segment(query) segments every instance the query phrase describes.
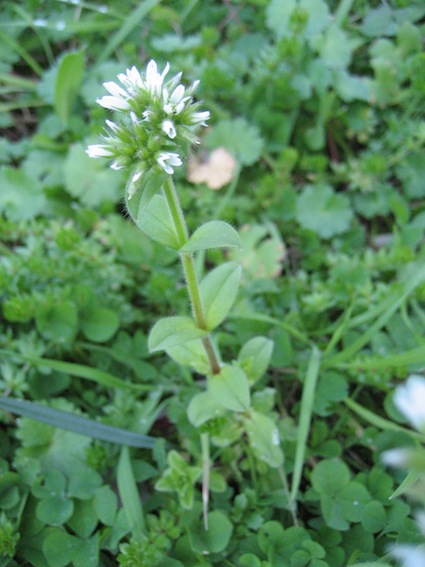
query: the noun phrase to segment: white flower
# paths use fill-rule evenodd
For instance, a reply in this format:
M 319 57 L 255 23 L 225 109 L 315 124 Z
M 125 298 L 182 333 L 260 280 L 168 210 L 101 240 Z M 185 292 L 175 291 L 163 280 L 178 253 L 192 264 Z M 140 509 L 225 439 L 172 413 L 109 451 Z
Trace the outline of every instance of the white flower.
M 394 403 L 399 410 L 403 413 L 414 426 L 419 430 L 425 429 L 425 380 L 422 376 L 416 375 L 411 375 L 408 379 L 405 385 L 397 388 L 394 398 Z
M 105 146 L 101 145 L 89 145 L 86 151 L 89 157 L 93 158 L 108 157 L 112 157 L 113 153 Z
M 185 93 L 185 87 L 180 83 L 173 91 L 170 96 L 167 89 L 163 89 L 163 93 L 164 111 L 168 114 L 177 114 L 181 113 L 185 106 L 186 101 L 190 99 L 190 97 L 184 97 Z
M 169 138 L 174 139 L 176 136 L 176 130 L 174 124 L 171 120 L 164 120 L 162 124 L 162 129 L 166 134 Z
M 128 95 L 125 90 L 115 83 L 111 81 L 112 82 L 105 82 L 103 85 L 110 94 L 115 97 L 120 97 L 126 99 L 128 98 Z
M 118 78 L 123 85 L 129 90 L 129 92 L 133 93 L 139 88 L 143 88 L 144 84 L 141 76 L 139 72 L 134 65 L 131 69 L 127 69 L 125 74 L 118 74 Z
M 108 127 L 115 133 L 119 130 L 119 126 L 110 120 L 106 119 L 105 122 Z
M 163 168 L 165 172 L 169 174 L 173 174 L 174 170 L 172 166 L 176 167 L 182 165 L 182 161 L 177 153 L 169 152 L 162 152 L 157 159 L 157 163 Z
M 207 126 L 206 122 L 210 117 L 210 112 L 208 111 L 204 111 L 200 112 L 194 112 L 192 115 L 192 123 L 195 124 L 201 124 L 199 125 Z
M 425 567 L 425 550 L 423 546 L 416 547 L 409 545 L 396 545 L 392 550 L 392 554 L 395 558 L 399 559 L 402 563 L 402 567 Z
M 168 62 L 162 74 L 158 74 L 157 65 L 155 61 L 151 60 L 148 64 L 146 72 L 146 87 L 152 95 L 160 96 L 162 92 L 163 83 L 164 79 L 170 67 Z
M 381 457 L 383 462 L 389 466 L 398 467 L 405 467 L 407 464 L 412 451 L 408 449 L 399 448 L 401 449 L 394 449 L 388 450 L 382 453 Z
M 130 106 L 127 100 L 126 100 L 120 96 L 105 96 L 101 98 L 96 100 L 98 104 L 107 109 L 114 110 L 126 110 L 130 109 Z

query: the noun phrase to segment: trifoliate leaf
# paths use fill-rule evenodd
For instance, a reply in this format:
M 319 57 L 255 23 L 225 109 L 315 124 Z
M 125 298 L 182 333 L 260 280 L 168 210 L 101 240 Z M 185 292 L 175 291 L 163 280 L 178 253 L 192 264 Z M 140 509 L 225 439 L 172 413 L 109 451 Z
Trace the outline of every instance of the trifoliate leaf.
M 324 185 L 310 185 L 305 187 L 304 191 L 298 196 L 296 210 L 296 218 L 303 228 L 311 230 L 323 238 L 328 238 L 346 232 L 349 228 L 353 214 L 347 196 L 336 194 L 330 186 Z
M 238 118 L 234 120 L 225 120 L 220 122 L 212 129 L 208 133 L 206 139 L 207 146 L 211 148 L 218 148 L 223 147 L 238 159 L 242 165 L 251 165 L 257 161 L 260 157 L 263 146 L 263 141 L 258 130 L 255 126 L 251 125 L 243 118 Z
M 240 230 L 241 244 L 241 249 L 232 249 L 228 254 L 229 258 L 239 263 L 243 266 L 243 276 L 252 281 L 269 278 L 275 278 L 280 274 L 282 267 L 282 262 L 286 255 L 286 248 L 277 231 L 273 224 L 267 226 L 261 225 L 246 225 Z

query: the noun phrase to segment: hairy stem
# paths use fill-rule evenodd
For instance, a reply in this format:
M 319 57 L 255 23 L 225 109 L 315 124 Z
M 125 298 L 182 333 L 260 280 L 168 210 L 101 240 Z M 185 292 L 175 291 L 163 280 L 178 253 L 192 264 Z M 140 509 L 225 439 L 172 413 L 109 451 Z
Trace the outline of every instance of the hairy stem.
M 194 319 L 199 329 L 207 329 L 205 314 L 199 289 L 199 285 L 195 267 L 194 258 L 192 253 L 180 253 L 180 255 Z M 177 233 L 179 243 L 182 247 L 188 241 L 189 235 L 186 223 L 177 193 L 171 176 L 168 176 L 167 180 L 164 186 L 164 193 Z M 220 371 L 220 364 L 211 340 L 209 336 L 202 338 L 202 343 L 208 358 L 210 369 L 213 374 L 218 374 Z

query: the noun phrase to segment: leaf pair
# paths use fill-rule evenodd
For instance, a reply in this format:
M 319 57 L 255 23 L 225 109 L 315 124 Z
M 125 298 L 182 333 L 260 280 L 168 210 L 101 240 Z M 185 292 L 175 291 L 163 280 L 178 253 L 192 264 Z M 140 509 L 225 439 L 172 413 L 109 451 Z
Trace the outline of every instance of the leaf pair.
M 164 318 L 158 321 L 154 326 L 149 337 L 148 345 L 151 352 L 162 350 L 181 345 L 191 341 L 205 337 L 225 319 L 233 304 L 237 294 L 241 273 L 241 267 L 234 262 L 228 262 L 216 268 L 203 279 L 199 288 L 205 315 L 206 329 L 200 329 L 192 318 L 184 316 L 179 316 Z

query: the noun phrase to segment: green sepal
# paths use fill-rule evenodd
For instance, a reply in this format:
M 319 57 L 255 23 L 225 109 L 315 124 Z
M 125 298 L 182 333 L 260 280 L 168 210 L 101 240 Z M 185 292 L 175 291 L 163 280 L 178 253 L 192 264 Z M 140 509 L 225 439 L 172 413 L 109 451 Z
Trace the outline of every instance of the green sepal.
M 165 350 L 203 337 L 207 335 L 208 331 L 200 329 L 196 326 L 194 320 L 189 317 L 180 316 L 159 319 L 150 332 L 148 339 L 148 347 L 150 352 Z
M 213 375 L 208 378 L 208 390 L 215 400 L 222 408 L 240 412 L 246 411 L 250 406 L 250 391 L 247 377 L 243 370 L 236 366 L 226 365 L 221 368 L 220 373 Z
M 230 310 L 236 298 L 242 273 L 242 269 L 240 265 L 234 262 L 228 262 L 219 266 L 212 271 L 204 278 L 200 284 L 200 292 L 205 312 L 206 323 L 208 330 L 212 330 L 218 326 L 226 317 Z
M 266 337 L 259 336 L 251 339 L 243 346 L 239 353 L 238 360 L 241 364 L 248 377 L 250 384 L 255 383 L 265 372 L 270 362 L 274 346 L 274 342 Z
M 211 221 L 202 225 L 197 229 L 195 231 L 186 243 L 180 248 L 180 252 L 184 253 L 188 253 L 216 248 L 237 248 L 241 247 L 241 243 L 240 238 L 236 230 L 230 225 L 223 221 Z
M 254 411 L 250 411 L 249 415 L 244 417 L 244 425 L 249 439 L 250 445 L 256 457 L 265 462 L 272 467 L 278 467 L 283 464 L 284 458 L 282 450 L 280 446 L 279 432 L 275 423 L 270 417 Z
M 223 409 L 210 392 L 200 392 L 193 397 L 188 406 L 187 415 L 190 422 L 197 428 L 209 420 L 221 416 L 223 413 Z

